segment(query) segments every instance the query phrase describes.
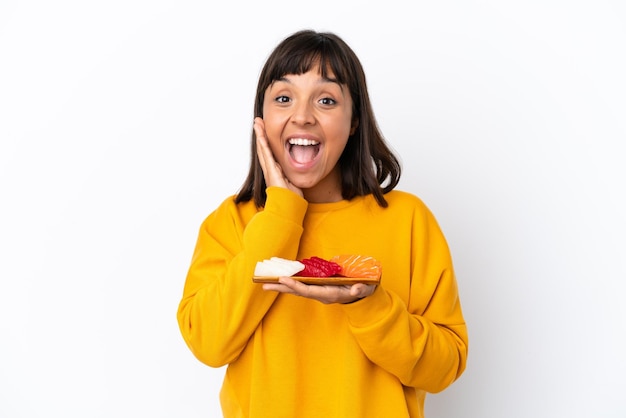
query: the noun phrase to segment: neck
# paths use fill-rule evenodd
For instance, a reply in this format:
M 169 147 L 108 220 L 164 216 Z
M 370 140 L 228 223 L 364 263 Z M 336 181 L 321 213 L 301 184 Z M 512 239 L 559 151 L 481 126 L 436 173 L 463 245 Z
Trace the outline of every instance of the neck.
M 303 191 L 303 195 L 306 200 L 311 203 L 330 203 L 337 202 L 343 200 L 343 197 L 340 190 L 321 190 L 305 189 Z
M 302 189 L 303 196 L 309 203 L 330 203 L 337 202 L 343 199 L 341 181 L 341 174 L 338 166 L 321 181 L 311 188 Z

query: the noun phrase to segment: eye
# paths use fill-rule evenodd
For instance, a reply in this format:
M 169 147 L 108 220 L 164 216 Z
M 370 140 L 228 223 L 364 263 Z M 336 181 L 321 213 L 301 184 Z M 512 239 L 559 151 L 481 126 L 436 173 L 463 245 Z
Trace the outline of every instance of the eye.
M 329 97 L 327 97 L 319 100 L 319 102 L 323 105 L 328 105 L 328 106 L 336 104 L 336 101 L 333 99 Z
M 275 101 L 278 103 L 288 103 L 290 100 L 290 98 L 286 96 L 282 95 L 277 97 L 276 96 Z

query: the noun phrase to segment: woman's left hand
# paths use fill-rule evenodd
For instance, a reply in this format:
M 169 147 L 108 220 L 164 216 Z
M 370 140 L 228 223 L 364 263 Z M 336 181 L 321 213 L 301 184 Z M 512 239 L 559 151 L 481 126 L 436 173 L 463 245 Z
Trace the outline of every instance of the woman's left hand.
M 325 304 L 338 303 L 351 303 L 368 296 L 372 294 L 376 288 L 376 285 L 370 285 L 362 283 L 358 283 L 351 285 L 308 285 L 298 281 L 290 277 L 280 277 L 278 283 L 267 283 L 263 284 L 263 289 L 283 293 L 287 293 L 316 300 Z

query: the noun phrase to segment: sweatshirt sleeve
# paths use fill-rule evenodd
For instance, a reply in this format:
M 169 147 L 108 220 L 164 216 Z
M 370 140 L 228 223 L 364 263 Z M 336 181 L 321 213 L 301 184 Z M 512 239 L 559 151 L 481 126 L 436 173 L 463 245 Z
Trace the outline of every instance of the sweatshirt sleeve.
M 353 332 L 365 354 L 372 361 L 399 378 L 404 385 L 418 388 L 433 393 L 442 391 L 456 380 L 464 371 L 468 353 L 468 341 L 466 325 L 462 313 L 450 252 L 443 234 L 431 213 L 425 207 L 420 211 L 416 211 L 411 249 L 412 265 L 410 296 L 408 304 L 395 293 L 385 290 L 383 281 L 372 295 L 358 302 L 344 306 Z
M 275 256 L 291 259 L 296 256 L 302 231 L 302 223 L 307 207 L 307 202 L 291 191 L 279 188 L 268 188 L 265 208 L 252 216 L 248 224 L 232 198 L 226 201 L 202 223 L 185 283 L 182 299 L 178 307 L 177 318 L 181 334 L 193 354 L 202 362 L 213 367 L 220 367 L 236 359 L 277 296 L 276 292 L 266 292 L 252 281 L 256 262 Z

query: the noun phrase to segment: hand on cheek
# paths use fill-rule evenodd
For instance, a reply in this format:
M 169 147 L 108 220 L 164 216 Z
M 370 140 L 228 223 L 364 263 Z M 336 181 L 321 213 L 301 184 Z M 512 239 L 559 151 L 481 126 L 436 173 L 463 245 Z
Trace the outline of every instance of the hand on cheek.
M 281 167 L 275 159 L 272 152 L 265 132 L 263 119 L 256 117 L 253 124 L 256 137 L 256 145 L 258 158 L 262 168 L 267 188 L 272 186 L 286 188 L 293 191 L 302 197 L 303 195 L 302 191 L 291 183 L 284 174 Z

